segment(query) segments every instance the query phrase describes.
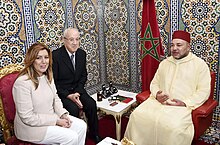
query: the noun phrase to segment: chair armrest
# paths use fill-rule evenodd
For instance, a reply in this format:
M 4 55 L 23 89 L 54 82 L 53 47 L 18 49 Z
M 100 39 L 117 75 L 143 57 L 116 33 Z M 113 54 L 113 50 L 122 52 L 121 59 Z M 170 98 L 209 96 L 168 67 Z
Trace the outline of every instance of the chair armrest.
M 193 111 L 192 112 L 192 116 L 194 117 L 198 115 L 201 116 L 205 117 L 209 115 L 218 104 L 218 102 L 217 101 L 212 99 L 208 99 L 205 103 Z
M 141 103 L 145 101 L 145 100 L 149 98 L 150 94 L 150 91 L 148 90 L 143 92 L 142 92 L 136 95 L 136 98 L 137 102 Z

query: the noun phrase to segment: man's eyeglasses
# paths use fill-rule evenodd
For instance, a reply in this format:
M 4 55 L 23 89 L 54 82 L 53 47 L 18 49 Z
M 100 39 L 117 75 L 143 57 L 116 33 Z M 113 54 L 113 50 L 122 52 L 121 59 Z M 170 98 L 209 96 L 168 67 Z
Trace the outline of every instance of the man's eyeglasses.
M 71 42 L 74 42 L 74 40 L 79 41 L 79 38 L 73 39 L 75 38 L 67 38 L 65 37 L 63 38 Z

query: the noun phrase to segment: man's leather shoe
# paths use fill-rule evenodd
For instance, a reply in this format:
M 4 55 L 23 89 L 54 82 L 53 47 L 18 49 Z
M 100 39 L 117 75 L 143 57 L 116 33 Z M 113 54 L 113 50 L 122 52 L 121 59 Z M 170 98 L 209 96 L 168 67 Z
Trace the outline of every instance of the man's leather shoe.
M 102 140 L 100 136 L 96 135 L 98 136 L 96 136 L 93 138 L 96 144 L 100 142 Z

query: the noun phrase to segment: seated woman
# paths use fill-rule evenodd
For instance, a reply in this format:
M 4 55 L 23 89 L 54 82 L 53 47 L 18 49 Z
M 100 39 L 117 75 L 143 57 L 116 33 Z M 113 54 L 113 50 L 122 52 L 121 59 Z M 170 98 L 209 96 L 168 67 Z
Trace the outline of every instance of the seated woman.
M 72 145 L 85 145 L 85 140 L 87 127 L 86 123 L 82 120 L 72 116 L 64 109 L 60 99 L 57 95 L 55 85 L 53 80 L 52 67 L 52 54 L 49 48 L 47 48 L 44 44 L 38 43 L 34 43 L 28 50 L 24 61 L 25 67 L 20 73 L 14 84 L 13 89 L 13 96 L 16 108 L 16 113 L 14 123 L 15 136 L 19 139 L 30 142 L 40 144 L 49 144 Z

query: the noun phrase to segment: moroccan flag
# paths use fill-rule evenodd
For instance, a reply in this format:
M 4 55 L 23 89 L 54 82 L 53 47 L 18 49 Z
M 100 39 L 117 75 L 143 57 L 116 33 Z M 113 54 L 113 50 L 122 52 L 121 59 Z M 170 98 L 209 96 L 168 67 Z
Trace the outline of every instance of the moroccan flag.
M 143 0 L 142 22 L 141 37 L 140 39 L 141 43 L 141 63 L 142 91 L 149 90 L 150 88 L 150 83 L 152 80 L 160 62 L 160 56 L 164 54 L 160 40 L 160 34 L 156 16 L 156 12 L 154 0 Z

